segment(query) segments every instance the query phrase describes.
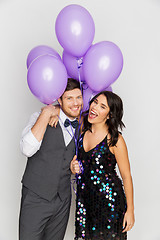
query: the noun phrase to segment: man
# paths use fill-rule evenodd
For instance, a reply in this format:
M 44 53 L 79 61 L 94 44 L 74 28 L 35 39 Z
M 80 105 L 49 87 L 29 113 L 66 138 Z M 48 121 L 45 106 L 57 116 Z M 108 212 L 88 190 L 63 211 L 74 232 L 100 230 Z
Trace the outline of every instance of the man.
M 51 127 L 49 124 L 50 120 L 55 113 L 55 107 L 51 105 L 44 107 L 40 114 L 36 113 L 32 115 L 28 125 L 23 131 L 20 144 L 22 153 L 28 157 L 27 165 L 23 176 L 22 183 L 23 183 L 21 205 L 19 225 L 19 240 L 63 240 L 68 220 L 71 200 L 71 195 L 70 178 L 71 172 L 70 167 L 70 163 L 75 153 L 75 144 L 73 134 L 75 131 L 75 119 L 79 116 L 82 105 L 82 94 L 80 88 L 79 82 L 73 79 L 68 79 L 68 83 L 65 91 L 61 98 L 57 99 L 61 105 L 59 121 L 56 128 Z M 67 117 L 71 121 L 73 121 L 73 128 L 71 122 L 66 121 Z

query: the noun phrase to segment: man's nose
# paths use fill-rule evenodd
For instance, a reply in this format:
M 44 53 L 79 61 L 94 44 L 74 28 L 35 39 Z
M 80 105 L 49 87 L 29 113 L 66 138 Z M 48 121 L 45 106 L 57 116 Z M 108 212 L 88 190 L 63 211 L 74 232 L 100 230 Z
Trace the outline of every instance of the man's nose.
M 74 105 L 78 105 L 78 100 L 76 99 L 74 99 Z

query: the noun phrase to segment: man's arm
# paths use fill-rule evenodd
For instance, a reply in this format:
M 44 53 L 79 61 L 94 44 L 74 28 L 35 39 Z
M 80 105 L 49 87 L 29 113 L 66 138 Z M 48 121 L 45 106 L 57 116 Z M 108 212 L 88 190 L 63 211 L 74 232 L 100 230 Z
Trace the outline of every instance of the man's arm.
M 52 115 L 53 109 L 55 109 L 55 107 L 51 105 L 47 105 L 49 106 L 44 107 L 41 112 L 41 113 L 38 118 L 36 122 L 32 128 L 31 129 L 32 133 L 36 139 L 40 142 L 43 138 L 44 134 L 46 130 L 46 128 L 50 120 L 50 118 Z
M 56 110 L 54 106 L 50 105 L 49 105 L 45 107 L 44 107 L 40 113 L 34 113 L 31 117 L 28 124 L 22 133 L 22 137 L 20 143 L 21 152 L 25 155 L 25 156 L 30 157 L 38 151 L 41 145 L 42 140 L 51 116 L 56 114 Z

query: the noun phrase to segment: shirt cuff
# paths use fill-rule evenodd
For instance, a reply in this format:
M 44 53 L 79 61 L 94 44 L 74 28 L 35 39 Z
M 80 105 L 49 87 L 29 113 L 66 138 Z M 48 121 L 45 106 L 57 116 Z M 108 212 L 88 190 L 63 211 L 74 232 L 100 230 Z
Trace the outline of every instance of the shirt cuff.
M 24 140 L 30 144 L 32 146 L 33 146 L 37 147 L 41 145 L 42 140 L 39 142 L 33 134 L 31 130 L 29 130 L 29 132 L 25 135 L 24 139 L 25 138 Z

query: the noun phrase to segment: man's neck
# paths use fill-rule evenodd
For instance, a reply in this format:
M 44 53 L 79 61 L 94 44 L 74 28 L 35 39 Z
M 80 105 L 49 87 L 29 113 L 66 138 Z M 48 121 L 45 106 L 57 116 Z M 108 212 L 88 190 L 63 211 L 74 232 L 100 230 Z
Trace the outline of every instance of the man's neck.
M 76 119 L 76 117 L 73 117 L 66 115 L 64 111 L 62 110 L 64 109 L 60 109 L 60 117 L 61 115 L 64 119 L 64 117 L 70 119 L 68 120 L 72 121 Z

